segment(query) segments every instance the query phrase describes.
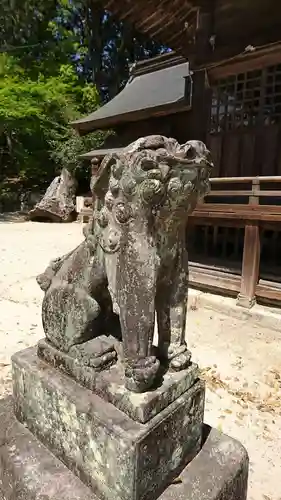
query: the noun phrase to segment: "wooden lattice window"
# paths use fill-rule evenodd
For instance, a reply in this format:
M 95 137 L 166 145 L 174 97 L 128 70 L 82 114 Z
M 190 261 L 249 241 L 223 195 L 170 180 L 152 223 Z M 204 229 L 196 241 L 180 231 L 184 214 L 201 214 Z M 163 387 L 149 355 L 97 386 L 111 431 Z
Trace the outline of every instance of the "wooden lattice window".
M 265 101 L 263 109 L 263 113 L 265 121 L 265 124 L 269 124 L 274 123 L 280 121 L 281 115 L 281 64 L 273 66 L 266 69 L 265 88 Z
M 281 116 L 281 64 L 261 69 L 230 76 L 218 81 L 217 85 L 213 90 L 211 112 L 211 117 L 210 132 L 212 133 L 237 129 L 260 124 L 268 125 L 280 120 Z

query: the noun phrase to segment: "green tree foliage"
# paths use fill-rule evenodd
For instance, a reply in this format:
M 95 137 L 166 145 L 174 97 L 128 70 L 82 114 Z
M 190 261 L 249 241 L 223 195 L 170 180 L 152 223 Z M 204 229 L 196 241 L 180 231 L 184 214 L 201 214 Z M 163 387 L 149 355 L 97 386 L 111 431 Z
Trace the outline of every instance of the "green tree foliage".
M 77 35 L 80 42 L 75 45 L 75 53 L 77 62 L 86 80 L 95 82 L 99 91 L 102 100 L 112 99 L 124 86 L 128 78 L 130 65 L 137 61 L 166 52 L 167 48 L 149 39 L 135 30 L 130 24 L 118 22 L 109 12 L 105 11 L 99 0 L 63 0 L 63 6 L 60 11 L 60 15 L 57 19 L 57 25 L 60 30 L 66 30 L 73 29 Z
M 37 66 L 48 56 L 50 50 L 50 46 L 54 41 L 52 29 L 49 22 L 56 16 L 58 5 L 57 0 L 1 0 L 0 19 L 0 44 L 1 52 L 9 53 L 19 60 L 22 67 L 31 74 Z
M 128 78 L 130 65 L 136 61 L 165 52 L 167 49 L 137 32 L 130 24 L 118 22 L 109 12 L 105 11 L 100 0 L 2 0 L 0 16 L 0 50 L 14 54 L 26 70 L 33 75 L 39 72 L 46 74 L 53 74 L 57 71 L 58 63 L 75 65 L 81 76 L 87 81 L 95 83 L 100 93 L 102 100 L 111 98 L 118 93 L 125 84 Z
M 16 188 L 44 188 L 62 167 L 66 166 L 73 171 L 82 166 L 77 155 L 83 152 L 85 139 L 78 138 L 69 125 L 70 121 L 80 116 L 82 112 L 87 112 L 96 108 L 98 104 L 98 95 L 94 85 L 81 83 L 79 77 L 71 66 L 62 65 L 57 76 L 47 76 L 39 75 L 36 80 L 28 78 L 23 69 L 15 70 L 15 63 L 5 54 L 2 58 L 2 76 L 0 84 L 0 182 L 2 189 L 14 190 Z M 102 134 L 92 134 L 87 140 L 87 146 L 92 148 L 99 147 L 103 140 Z M 7 61 L 4 67 L 3 58 Z
M 128 78 L 130 65 L 138 60 L 158 54 L 165 49 L 135 32 L 131 26 L 118 22 L 104 9 L 98 0 L 1 0 L 0 19 L 0 192 L 19 189 L 36 188 L 44 189 L 58 171 L 64 166 L 74 171 L 81 168 L 80 153 L 100 147 L 106 134 L 100 132 L 91 134 L 83 138 L 78 137 L 69 124 L 71 120 L 94 111 L 101 102 L 113 97 L 121 90 Z

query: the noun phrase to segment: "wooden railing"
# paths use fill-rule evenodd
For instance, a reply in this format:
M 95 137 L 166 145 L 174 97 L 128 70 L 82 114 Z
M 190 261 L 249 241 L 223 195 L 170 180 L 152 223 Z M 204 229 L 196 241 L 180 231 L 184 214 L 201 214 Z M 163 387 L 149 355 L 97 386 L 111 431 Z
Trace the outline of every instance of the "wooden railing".
M 190 279 L 192 285 L 238 296 L 238 304 L 245 307 L 251 307 L 255 302 L 256 297 L 270 301 L 281 303 L 281 176 L 275 177 L 264 177 L 211 178 L 211 191 L 193 213 L 189 220 L 187 231 L 187 243 L 191 260 L 190 269 Z M 92 199 L 84 197 L 82 214 L 88 216 L 91 210 Z
M 275 177 L 264 177 L 211 178 L 211 191 L 201 204 L 197 207 L 190 219 L 189 235 L 187 240 L 191 245 L 191 282 L 199 286 L 238 294 L 238 304 L 250 308 L 255 302 L 256 296 L 267 300 L 281 302 L 281 257 L 279 265 L 278 259 L 281 254 L 281 176 Z
M 204 202 L 198 206 L 194 214 L 203 216 L 207 213 L 208 217 L 217 216 L 217 213 L 222 214 L 226 218 L 234 218 L 256 220 L 280 220 L 281 210 L 281 176 L 270 177 L 244 177 L 222 178 L 215 178 L 211 179 L 211 191 L 205 198 Z M 270 189 L 275 186 L 280 184 L 280 190 L 274 189 Z M 242 185 L 245 189 L 240 189 Z M 218 200 L 213 201 L 214 197 Z

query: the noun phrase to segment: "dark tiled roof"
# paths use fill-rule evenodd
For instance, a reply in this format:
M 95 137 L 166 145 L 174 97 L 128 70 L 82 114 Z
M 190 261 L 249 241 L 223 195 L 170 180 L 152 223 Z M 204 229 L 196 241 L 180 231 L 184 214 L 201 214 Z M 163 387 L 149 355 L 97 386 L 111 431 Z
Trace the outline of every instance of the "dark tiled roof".
M 189 106 L 189 95 L 187 95 L 187 87 L 186 78 L 189 74 L 189 66 L 187 62 L 179 62 L 184 60 L 176 57 L 172 53 L 169 57 L 167 54 L 165 56 L 137 65 L 133 68 L 131 76 L 125 88 L 109 102 L 93 113 L 72 123 L 72 124 L 81 135 L 97 129 L 104 129 L 112 127 L 120 123 L 136 121 L 153 116 L 181 111 Z

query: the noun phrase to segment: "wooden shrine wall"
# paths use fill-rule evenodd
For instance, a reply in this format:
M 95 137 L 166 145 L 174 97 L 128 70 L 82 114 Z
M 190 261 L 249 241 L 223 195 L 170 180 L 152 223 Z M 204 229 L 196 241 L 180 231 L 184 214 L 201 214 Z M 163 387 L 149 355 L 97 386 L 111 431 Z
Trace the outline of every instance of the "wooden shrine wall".
M 281 304 L 281 262 L 280 258 L 281 246 L 281 63 L 232 75 L 219 79 L 213 87 L 209 107 L 210 119 L 206 136 L 206 141 L 212 153 L 215 166 L 210 193 L 192 215 L 187 232 L 187 243 L 191 262 L 190 271 L 190 279 L 192 284 L 199 287 L 238 296 L 238 303 L 250 308 L 256 297 L 262 300 Z
M 281 64 L 229 76 L 218 81 L 212 96 L 210 124 L 207 137 L 207 142 L 212 152 L 216 168 L 213 177 L 230 177 L 264 175 L 281 175 L 281 83 Z

